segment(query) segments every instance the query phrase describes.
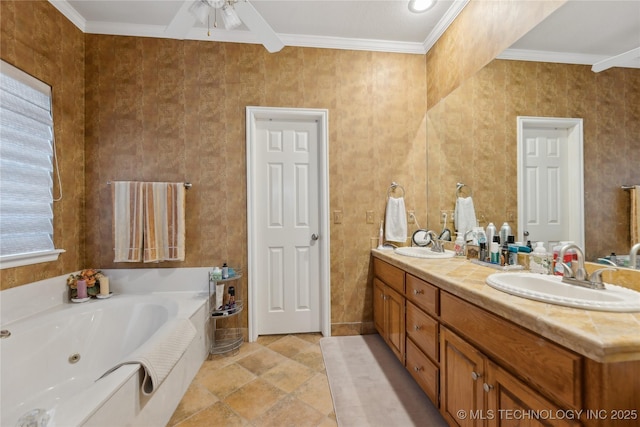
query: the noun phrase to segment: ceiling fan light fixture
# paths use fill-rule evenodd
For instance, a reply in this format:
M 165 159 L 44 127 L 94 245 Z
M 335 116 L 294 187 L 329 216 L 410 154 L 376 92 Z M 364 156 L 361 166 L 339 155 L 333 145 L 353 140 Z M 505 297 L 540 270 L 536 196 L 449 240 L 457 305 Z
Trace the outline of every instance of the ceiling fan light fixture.
M 236 12 L 232 6 L 226 3 L 221 9 L 221 14 L 224 25 L 226 29 L 232 29 L 237 27 L 241 25 L 242 23 Z
M 205 0 L 196 0 L 189 8 L 189 12 L 200 22 L 204 24 L 207 23 L 208 18 L 210 9 L 209 3 Z
M 426 11 L 430 9 L 435 5 L 437 0 L 410 0 L 408 4 L 409 10 L 414 13 L 421 13 Z

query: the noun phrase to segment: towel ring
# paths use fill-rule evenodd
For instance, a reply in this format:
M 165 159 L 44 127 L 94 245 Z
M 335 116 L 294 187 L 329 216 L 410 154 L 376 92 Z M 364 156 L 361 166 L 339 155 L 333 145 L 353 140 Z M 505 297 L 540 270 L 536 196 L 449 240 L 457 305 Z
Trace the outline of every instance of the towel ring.
M 461 197 L 460 194 L 461 194 L 461 190 L 463 187 L 467 187 L 469 191 L 469 197 L 471 197 L 473 196 L 473 192 L 472 191 L 469 187 L 462 183 L 459 182 L 455 185 L 457 185 L 456 190 L 456 198 Z
M 400 188 L 402 191 L 402 196 L 400 197 L 404 197 L 405 193 L 405 191 L 402 185 L 397 184 L 396 182 L 392 182 L 387 192 L 387 198 L 389 198 L 392 192 L 395 192 L 397 188 Z

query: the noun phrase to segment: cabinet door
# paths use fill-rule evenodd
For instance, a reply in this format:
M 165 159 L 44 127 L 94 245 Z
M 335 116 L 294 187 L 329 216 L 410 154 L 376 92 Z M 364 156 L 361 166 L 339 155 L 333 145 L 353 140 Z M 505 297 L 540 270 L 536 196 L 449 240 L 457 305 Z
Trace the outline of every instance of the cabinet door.
M 491 361 L 487 361 L 487 372 L 485 390 L 487 394 L 487 399 L 489 419 L 489 427 L 508 427 L 525 426 L 536 427 L 551 426 L 564 427 L 582 425 L 579 421 L 571 419 L 572 415 L 577 415 L 577 411 L 564 411 Z
M 373 302 L 374 324 L 379 334 L 386 340 L 385 319 L 384 321 L 385 313 L 385 297 L 384 290 L 385 286 L 383 282 L 376 278 L 374 278 L 373 283 Z
M 441 326 L 441 382 L 440 386 L 441 392 L 441 412 L 450 426 L 473 427 L 483 426 L 486 419 L 485 406 L 485 393 L 482 388 L 483 383 L 485 358 L 482 354 L 469 344 L 449 330 Z
M 405 343 L 405 299 L 402 295 L 386 286 L 385 290 L 386 300 L 385 298 L 386 318 L 387 322 L 386 327 L 387 337 L 387 341 L 392 350 L 404 365 Z

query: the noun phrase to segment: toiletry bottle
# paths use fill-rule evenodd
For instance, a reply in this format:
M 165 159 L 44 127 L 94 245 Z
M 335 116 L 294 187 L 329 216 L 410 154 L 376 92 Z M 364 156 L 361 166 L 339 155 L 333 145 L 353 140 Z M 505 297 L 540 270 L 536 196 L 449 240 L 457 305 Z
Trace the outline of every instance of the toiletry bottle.
M 493 239 L 497 234 L 497 230 L 495 226 L 492 222 L 490 222 L 487 227 L 486 232 L 486 240 L 489 250 L 494 240 Z M 489 258 L 484 261 L 492 262 L 489 254 L 488 256 Z
M 505 266 L 509 264 L 509 253 L 507 240 L 505 239 L 502 244 L 500 248 L 500 264 L 501 266 Z
M 378 245 L 378 249 L 383 249 L 384 245 L 384 235 L 383 226 L 383 222 L 381 219 L 380 223 L 379 234 Z
M 494 236 L 490 248 L 490 262 L 494 264 L 499 264 L 500 260 L 499 251 L 500 253 L 499 236 Z
M 212 274 L 212 279 L 214 280 L 218 280 L 222 279 L 222 271 L 218 266 L 214 267 Z
M 234 286 L 229 286 L 228 290 L 229 298 L 229 306 L 232 307 L 235 305 L 235 290 Z
M 458 232 L 457 235 L 454 245 L 455 256 L 465 256 L 464 250 L 465 244 L 464 239 L 462 233 Z
M 481 261 L 486 261 L 487 255 L 487 237 L 483 228 L 482 227 L 478 227 L 476 234 L 477 241 L 479 246 L 479 255 L 478 259 Z
M 500 237 L 501 241 L 503 244 L 507 241 L 507 237 L 512 234 L 511 232 L 511 228 L 507 222 L 504 222 L 500 230 Z
M 507 242 L 508 246 L 508 265 L 518 265 L 518 246 L 515 242 L 515 237 L 513 236 L 508 236 Z
M 487 258 L 487 247 L 486 242 L 482 242 L 480 243 L 479 244 L 479 250 L 478 259 L 483 262 L 485 262 Z
M 226 263 L 224 263 L 222 267 L 222 279 L 226 279 L 229 278 L 228 267 Z

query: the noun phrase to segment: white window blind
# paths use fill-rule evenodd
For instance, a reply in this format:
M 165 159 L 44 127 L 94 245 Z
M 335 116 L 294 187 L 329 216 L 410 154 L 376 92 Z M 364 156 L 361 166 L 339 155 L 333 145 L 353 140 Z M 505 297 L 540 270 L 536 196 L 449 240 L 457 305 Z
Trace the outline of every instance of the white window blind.
M 54 260 L 62 250 L 55 250 L 53 242 L 53 121 L 51 107 L 51 88 L 47 85 L 2 60 L 0 64 L 0 269 Z

